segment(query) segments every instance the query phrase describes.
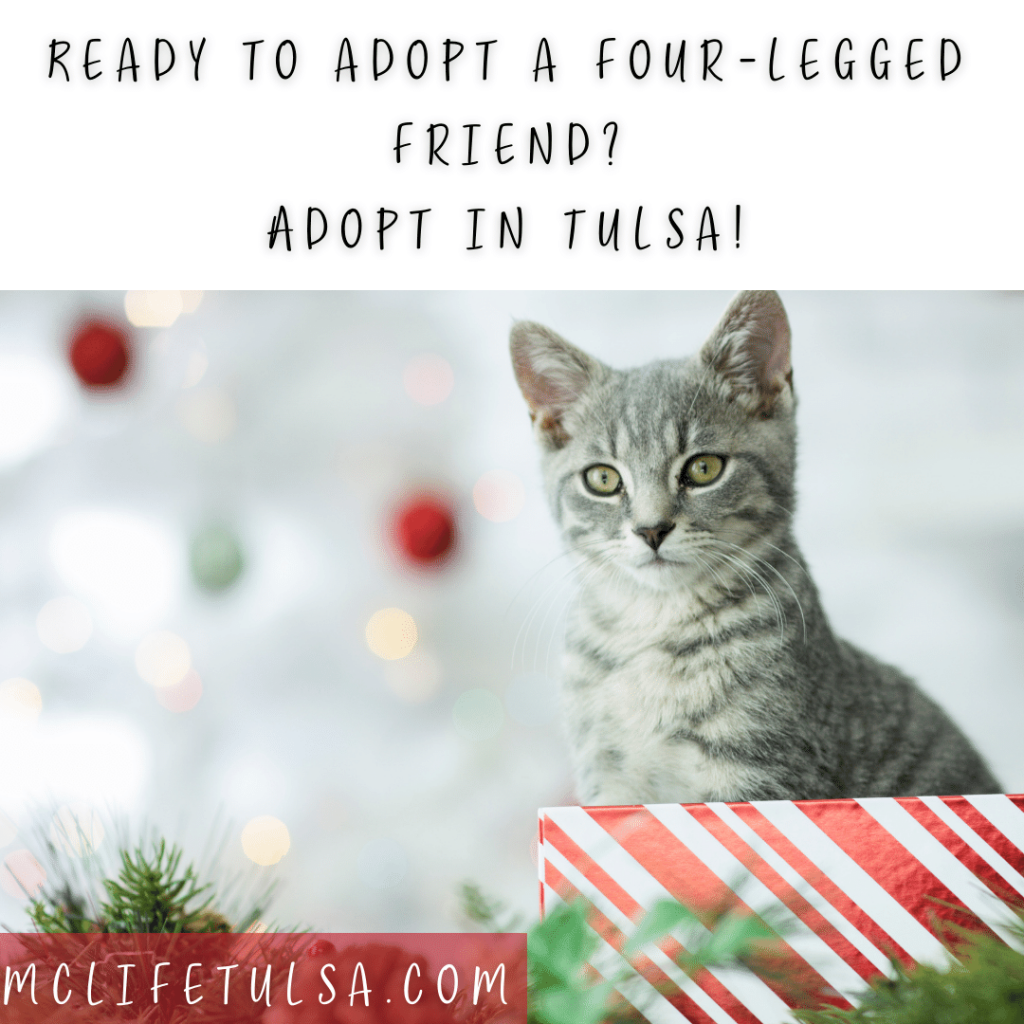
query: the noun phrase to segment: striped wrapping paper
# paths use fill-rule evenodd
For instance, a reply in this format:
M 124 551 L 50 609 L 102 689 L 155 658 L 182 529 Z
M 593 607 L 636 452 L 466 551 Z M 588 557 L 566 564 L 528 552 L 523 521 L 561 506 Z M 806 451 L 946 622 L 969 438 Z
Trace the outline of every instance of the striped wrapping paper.
M 591 962 L 597 974 L 620 974 L 626 963 L 616 953 L 646 910 L 663 899 L 676 898 L 708 922 L 726 906 L 761 916 L 781 933 L 776 970 L 758 976 L 741 968 L 711 969 L 692 981 L 674 963 L 671 955 L 707 936 L 677 930 L 633 959 L 633 974 L 616 987 L 651 1022 L 718 1024 L 787 1021 L 791 1007 L 827 1003 L 849 1008 L 870 978 L 891 970 L 890 954 L 905 962 L 945 963 L 949 961 L 935 928 L 947 921 L 1008 937 L 1017 919 L 1003 900 L 1024 905 L 1024 796 L 995 795 L 915 798 L 548 808 L 540 811 L 539 851 L 541 910 L 582 897 L 589 903 L 590 923 L 602 940 Z

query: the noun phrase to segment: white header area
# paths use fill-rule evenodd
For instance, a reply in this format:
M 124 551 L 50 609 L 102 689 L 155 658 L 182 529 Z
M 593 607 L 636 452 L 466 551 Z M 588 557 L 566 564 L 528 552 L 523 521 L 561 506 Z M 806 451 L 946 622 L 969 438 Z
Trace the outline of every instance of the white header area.
M 1019 53 L 1024 7 L 995 0 L 971 3 L 866 0 L 852 5 L 744 0 L 698 6 L 670 2 L 562 4 L 527 0 L 501 7 L 454 1 L 354 3 L 59 2 L 7 5 L 0 19 L 5 51 L 0 73 L 4 128 L 2 286 L 9 287 L 395 288 L 1023 287 L 1024 280 Z

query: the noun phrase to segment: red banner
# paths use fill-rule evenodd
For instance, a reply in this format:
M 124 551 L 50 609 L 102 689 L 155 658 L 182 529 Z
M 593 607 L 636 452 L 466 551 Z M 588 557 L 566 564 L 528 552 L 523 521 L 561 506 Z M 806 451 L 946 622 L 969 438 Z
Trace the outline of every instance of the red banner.
M 434 934 L 380 935 L 267 933 L 263 934 L 0 934 L 0 1018 L 6 1024 L 26 1022 L 113 1022 L 146 1020 L 147 1024 L 245 1022 L 278 1024 L 526 1024 L 526 937 L 522 934 Z

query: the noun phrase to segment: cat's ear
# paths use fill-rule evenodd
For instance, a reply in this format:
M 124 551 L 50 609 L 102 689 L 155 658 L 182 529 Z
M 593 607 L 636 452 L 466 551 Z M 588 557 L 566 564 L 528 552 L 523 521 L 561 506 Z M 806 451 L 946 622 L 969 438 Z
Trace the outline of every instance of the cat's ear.
M 701 352 L 702 361 L 721 375 L 729 386 L 735 399 L 751 412 L 771 416 L 780 397 L 787 392 L 792 393 L 792 374 L 790 358 L 790 329 L 787 317 L 779 296 L 773 291 L 742 291 L 734 298 Z
M 531 418 L 551 443 L 559 448 L 570 439 L 563 422 L 565 413 L 591 385 L 605 379 L 610 371 L 602 364 L 542 325 L 521 320 L 513 326 L 510 338 L 511 355 L 515 376 L 530 410 Z

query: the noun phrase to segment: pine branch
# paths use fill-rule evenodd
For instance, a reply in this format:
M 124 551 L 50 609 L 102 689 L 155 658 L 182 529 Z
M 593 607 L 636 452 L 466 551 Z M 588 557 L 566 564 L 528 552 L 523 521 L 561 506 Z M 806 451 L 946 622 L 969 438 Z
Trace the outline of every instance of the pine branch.
M 175 845 L 168 849 L 162 838 L 153 848 L 148 859 L 141 845 L 136 848 L 134 856 L 127 850 L 121 850 L 121 869 L 116 880 L 106 879 L 103 883 L 110 901 L 101 905 L 108 931 L 127 932 L 182 932 L 220 930 L 209 911 L 212 896 L 195 906 L 196 901 L 212 887 L 208 884 L 200 885 L 192 865 L 179 872 L 182 850 Z

